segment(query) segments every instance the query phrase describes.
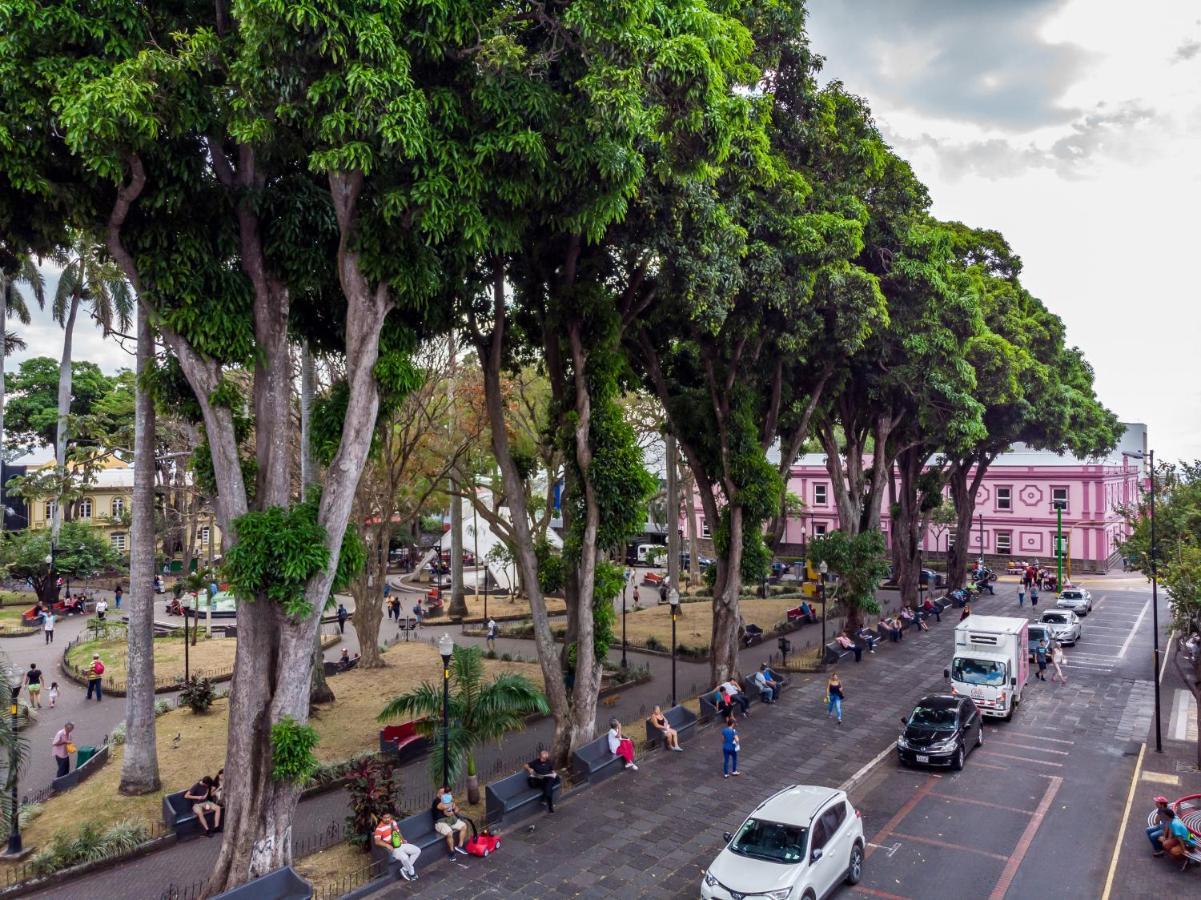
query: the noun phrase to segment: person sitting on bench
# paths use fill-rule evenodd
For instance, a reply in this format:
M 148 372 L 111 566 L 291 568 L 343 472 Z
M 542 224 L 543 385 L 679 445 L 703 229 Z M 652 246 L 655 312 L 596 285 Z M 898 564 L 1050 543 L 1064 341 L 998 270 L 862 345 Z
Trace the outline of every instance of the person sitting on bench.
M 874 646 L 878 639 L 878 635 L 865 626 L 859 629 L 855 634 L 857 638 L 861 639 L 866 643 L 869 653 L 875 653 Z
M 211 837 L 215 830 L 220 828 L 221 808 L 213 799 L 212 795 L 214 782 L 211 776 L 206 775 L 189 789 L 184 795 L 184 799 L 192 802 L 192 809 L 204 831 L 205 835 Z M 213 817 L 213 823 L 211 827 L 205 817 L 205 813 L 211 813 Z
M 776 680 L 768 676 L 766 672 L 766 665 L 764 662 L 754 677 L 755 683 L 760 692 L 762 702 L 766 704 L 774 703 L 778 694 L 779 684 Z
M 732 714 L 732 705 L 737 702 L 745 718 L 750 716 L 749 710 L 750 701 L 742 691 L 739 683 L 736 671 L 729 681 L 720 686 L 724 690 L 731 708 L 730 711 Z
M 390 813 L 384 813 L 373 833 L 374 843 L 388 851 L 392 859 L 401 863 L 400 873 L 404 879 L 410 881 L 416 880 L 415 863 L 420 855 L 420 850 L 414 843 L 406 842 L 399 827 Z
M 607 737 L 610 752 L 622 758 L 625 762 L 625 769 L 637 772 L 638 767 L 634 762 L 634 743 L 631 739 L 623 735 L 620 721 L 614 718 L 610 720 L 610 727 Z
M 898 642 L 902 640 L 903 636 L 903 626 L 900 620 L 894 616 L 883 620 L 883 624 L 889 634 L 890 639 L 894 642 Z
M 678 732 L 671 727 L 660 706 L 656 704 L 649 719 L 653 728 L 659 731 L 667 748 L 673 751 L 683 752 L 679 744 Z
M 835 637 L 835 642 L 843 649 L 853 652 L 857 663 L 861 661 L 862 650 L 848 634 L 845 630 Z
M 939 623 L 941 620 L 941 614 L 940 609 L 937 603 L 935 603 L 931 597 L 927 596 L 923 601 L 922 608 L 927 617 L 931 614 L 933 614 Z
M 525 765 L 527 776 L 527 781 L 530 787 L 541 790 L 543 799 L 547 806 L 548 813 L 554 813 L 554 789 L 560 780 L 550 759 L 550 754 L 548 750 L 542 749 L 536 758 Z
M 801 617 L 807 621 L 815 624 L 817 621 L 817 617 L 811 605 L 804 601 L 799 606 Z
M 457 807 L 449 788 L 444 785 L 436 799 L 434 830 L 445 838 L 448 850 L 448 858 L 453 860 L 456 852 L 462 855 L 468 855 L 463 846 L 466 839 L 467 825 L 459 816 Z

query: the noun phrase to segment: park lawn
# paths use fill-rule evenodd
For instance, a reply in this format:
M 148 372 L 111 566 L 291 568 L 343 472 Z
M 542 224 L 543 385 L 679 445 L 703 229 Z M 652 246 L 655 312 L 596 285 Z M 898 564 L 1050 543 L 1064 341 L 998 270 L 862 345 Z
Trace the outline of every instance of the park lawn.
M 664 649 L 670 648 L 672 628 L 669 604 L 662 604 L 626 613 L 626 633 L 630 641 L 644 645 L 652 637 Z M 711 641 L 713 616 L 711 602 L 682 603 L 676 625 L 678 645 L 692 649 L 708 649 Z M 759 625 L 765 632 L 786 619 L 787 610 L 797 606 L 799 601 L 792 599 L 772 599 L 742 598 L 739 607 L 744 623 Z M 614 629 L 620 640 L 621 626 L 620 615 Z M 820 616 L 820 604 L 815 604 L 816 611 Z
M 124 746 L 116 747 L 104 767 L 81 785 L 46 800 L 43 811 L 24 831 L 26 846 L 44 847 L 59 829 L 74 835 L 86 821 L 102 828 L 126 818 L 152 823 L 161 821 L 162 795 L 186 789 L 205 774 L 214 774 L 224 763 L 227 728 L 228 700 L 218 698 L 207 715 L 197 715 L 186 709 L 174 710 L 156 719 L 157 752 L 163 791 L 140 797 L 127 797 L 118 793 Z M 385 653 L 387 668 L 371 670 L 354 669 L 329 680 L 338 699 L 331 705 L 319 708 L 311 720 L 320 737 L 315 753 L 321 763 L 339 762 L 357 754 L 378 751 L 378 713 L 387 700 L 425 680 L 438 681 L 442 666 L 435 648 L 423 642 L 397 644 Z M 537 664 L 484 660 L 487 673 L 521 672 L 541 687 L 542 679 Z M 75 732 L 76 744 L 87 744 L 100 736 Z
M 508 595 L 488 595 L 488 616 L 500 619 L 518 618 L 527 619 L 531 616 L 528 598 Z M 484 622 L 484 594 L 470 594 L 464 597 L 469 612 L 463 621 L 467 622 Z M 547 611 L 552 615 L 561 615 L 566 613 L 565 602 L 562 598 L 546 597 Z M 446 616 L 426 619 L 432 624 L 447 621 Z M 449 606 L 449 591 L 444 591 L 444 609 Z
M 127 641 L 123 638 L 83 641 L 73 646 L 68 654 L 68 661 L 81 668 L 90 664 L 93 653 L 98 653 L 105 667 L 105 677 L 111 677 L 115 684 L 123 686 L 127 679 Z M 190 673 L 210 676 L 227 675 L 233 670 L 237 639 L 221 637 L 206 639 L 202 633 L 194 646 L 188 648 Z M 156 682 L 163 683 L 184 676 L 184 642 L 182 634 L 158 637 L 154 641 Z
M 0 591 L 0 600 L 3 604 L 0 608 L 0 636 L 6 633 L 21 634 L 28 633 L 29 627 L 22 622 L 22 614 L 36 603 L 36 595 L 31 592 L 22 592 Z

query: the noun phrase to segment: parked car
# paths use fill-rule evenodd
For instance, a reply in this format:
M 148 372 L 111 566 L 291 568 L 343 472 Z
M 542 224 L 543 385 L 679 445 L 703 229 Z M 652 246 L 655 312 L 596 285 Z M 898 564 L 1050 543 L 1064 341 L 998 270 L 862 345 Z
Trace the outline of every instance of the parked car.
M 841 881 L 856 885 L 862 877 L 865 841 L 861 817 L 843 791 L 820 786 L 793 785 L 769 797 L 753 811 L 734 834 L 725 833 L 726 845 L 703 874 L 700 897 L 727 900 L 748 897 L 777 900 L 815 900 L 828 894 Z
M 946 583 L 945 577 L 942 573 L 932 570 L 923 568 L 920 572 L 919 579 L 920 586 L 928 589 L 932 588 L 943 587 Z M 894 583 L 894 568 L 890 565 L 888 568 L 888 574 L 886 579 L 886 583 Z
M 1041 641 L 1045 640 L 1049 648 L 1054 640 L 1054 634 L 1051 624 L 1040 622 L 1031 622 L 1028 631 L 1028 642 L 1029 658 L 1032 663 L 1035 659 L 1035 650 Z
M 902 765 L 945 765 L 960 771 L 969 752 L 983 744 L 983 716 L 970 698 L 944 694 L 925 696 L 916 705 L 909 717 L 901 719 L 902 731 L 897 740 L 898 757 Z
M 1040 619 L 1041 623 L 1050 626 L 1054 639 L 1063 644 L 1070 644 L 1075 645 L 1081 637 L 1082 629 L 1079 619 L 1075 613 L 1069 610 L 1056 609 L 1044 612 Z
M 709 566 L 714 564 L 715 561 L 711 558 L 706 557 L 702 555 L 698 555 L 698 563 L 700 571 L 705 571 Z M 682 551 L 680 557 L 681 570 L 687 570 L 689 566 L 690 555 L 688 551 Z
M 1065 587 L 1056 601 L 1056 607 L 1062 609 L 1069 609 L 1078 615 L 1086 615 L 1092 611 L 1092 599 L 1090 591 L 1080 588 L 1071 588 Z

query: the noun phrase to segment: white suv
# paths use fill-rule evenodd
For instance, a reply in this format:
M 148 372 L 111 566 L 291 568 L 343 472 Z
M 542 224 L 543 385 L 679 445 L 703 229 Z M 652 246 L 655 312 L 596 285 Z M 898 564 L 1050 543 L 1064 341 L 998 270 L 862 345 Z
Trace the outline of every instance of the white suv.
M 862 877 L 865 842 L 860 814 L 853 808 L 844 792 L 821 786 L 791 785 L 760 804 L 733 835 L 726 834 L 727 845 L 710 865 L 703 878 L 699 895 L 707 900 L 814 900 L 826 896 L 841 881 L 855 885 Z

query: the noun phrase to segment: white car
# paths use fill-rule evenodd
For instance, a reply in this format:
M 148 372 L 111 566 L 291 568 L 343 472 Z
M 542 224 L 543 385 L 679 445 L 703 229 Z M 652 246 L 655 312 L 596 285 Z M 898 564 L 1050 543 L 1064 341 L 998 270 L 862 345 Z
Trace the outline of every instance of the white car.
M 1056 601 L 1056 607 L 1060 609 L 1068 609 L 1079 615 L 1086 615 L 1092 611 L 1092 602 L 1091 593 L 1083 588 L 1065 587 Z
M 795 785 L 784 789 L 760 804 L 733 835 L 726 833 L 727 844 L 711 864 L 702 879 L 700 897 L 725 900 L 820 900 L 842 882 L 857 884 L 862 877 L 865 841 L 861 817 L 843 791 L 821 786 Z
M 1082 629 L 1079 619 L 1075 613 L 1070 610 L 1059 609 L 1045 611 L 1040 618 L 1040 623 L 1049 627 L 1054 637 L 1059 643 L 1075 645 L 1081 637 Z

